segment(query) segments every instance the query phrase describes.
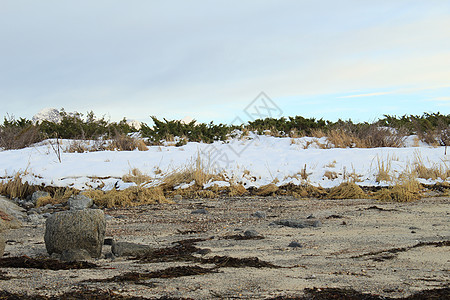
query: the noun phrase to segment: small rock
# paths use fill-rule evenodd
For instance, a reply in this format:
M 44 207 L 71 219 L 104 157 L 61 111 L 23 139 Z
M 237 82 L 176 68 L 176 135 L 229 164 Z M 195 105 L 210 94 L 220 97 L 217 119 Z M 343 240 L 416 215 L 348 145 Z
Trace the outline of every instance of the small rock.
M 63 206 L 63 204 L 59 203 L 55 204 L 52 206 L 55 208 L 62 208 Z
M 145 255 L 145 254 L 150 252 L 152 248 L 149 246 L 140 244 L 125 242 L 117 242 L 113 241 L 111 249 L 112 253 L 116 256 L 134 256 Z
M 247 230 L 244 232 L 244 236 L 249 237 L 255 237 L 259 236 L 259 233 L 255 230 Z
M 210 249 L 199 249 L 199 250 L 194 253 L 196 253 L 202 255 L 206 255 L 212 252 Z
M 109 252 L 105 254 L 105 259 L 111 259 L 112 261 L 115 260 L 115 255 L 111 252 Z
M 43 191 L 37 191 L 33 193 L 31 197 L 31 202 L 33 202 L 35 206 L 36 204 L 38 199 L 42 197 L 46 197 L 51 195 L 47 192 Z
M 175 201 L 181 201 L 182 200 L 182 196 L 180 195 L 175 195 L 173 199 Z
M 84 249 L 69 249 L 62 252 L 60 258 L 61 261 L 73 262 L 76 261 L 84 261 L 91 260 L 91 257 L 88 251 Z
M 253 213 L 252 216 L 263 219 L 264 218 L 266 218 L 266 213 L 261 211 L 257 211 Z
M 44 210 L 48 210 L 53 208 L 53 205 L 51 204 L 46 204 L 43 208 Z
M 205 209 L 203 208 L 201 209 L 194 210 L 190 213 L 193 214 L 208 214 L 208 211 Z
M 26 201 L 28 202 L 25 202 L 21 205 L 26 209 L 30 209 L 35 207 L 35 204 L 31 201 Z
M 111 220 L 115 218 L 110 215 L 105 214 L 105 219 L 107 220 Z
M 272 224 L 285 226 L 287 227 L 298 228 L 315 227 L 319 227 L 323 224 L 318 220 L 313 219 L 297 220 L 281 219 L 283 220 L 278 220 L 272 223 Z
M 69 198 L 68 203 L 71 211 L 72 210 L 81 210 L 89 208 L 93 205 L 93 200 L 90 198 L 84 195 L 77 195 Z
M 297 247 L 302 247 L 302 246 L 299 242 L 293 241 L 291 241 L 288 246 L 288 247 L 299 248 Z
M 40 224 L 44 222 L 44 217 L 42 215 L 36 214 L 30 214 L 32 215 L 28 215 L 28 222 L 31 222 L 33 224 Z
M 31 209 L 27 211 L 27 215 L 39 214 L 38 213 L 38 212 L 36 208 L 31 208 Z
M 45 218 L 47 218 L 51 216 L 51 213 L 44 213 L 42 216 Z

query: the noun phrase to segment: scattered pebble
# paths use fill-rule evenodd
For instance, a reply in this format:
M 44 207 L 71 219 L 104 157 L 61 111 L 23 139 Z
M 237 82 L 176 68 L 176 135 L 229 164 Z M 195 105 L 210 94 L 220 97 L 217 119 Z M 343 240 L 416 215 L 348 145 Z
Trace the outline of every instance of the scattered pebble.
M 194 210 L 190 213 L 193 214 L 208 214 L 208 211 L 205 209 L 203 208 L 201 209 Z
M 249 237 L 255 237 L 259 236 L 259 233 L 255 230 L 247 230 L 244 232 L 244 236 Z
M 303 247 L 299 242 L 295 241 L 291 241 L 288 246 L 289 247 L 298 248 Z
M 266 213 L 261 211 L 257 211 L 253 213 L 252 216 L 263 219 L 264 218 L 266 218 Z

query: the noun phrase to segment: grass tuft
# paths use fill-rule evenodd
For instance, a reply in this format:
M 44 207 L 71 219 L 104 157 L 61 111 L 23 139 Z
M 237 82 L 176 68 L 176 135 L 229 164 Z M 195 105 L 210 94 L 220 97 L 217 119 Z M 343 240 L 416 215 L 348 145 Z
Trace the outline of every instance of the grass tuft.
M 421 197 L 420 193 L 421 187 L 420 183 L 414 178 L 411 178 L 404 180 L 398 184 L 394 185 L 394 186 L 379 190 L 379 191 L 373 194 L 374 198 L 382 201 L 405 202 L 409 202 L 417 200 Z
M 148 204 L 165 203 L 171 203 L 171 201 L 166 198 L 163 191 L 160 187 L 143 188 L 136 186 L 134 187 L 130 187 L 124 190 L 113 190 L 104 192 L 100 190 L 92 190 L 84 191 L 82 194 L 93 199 L 94 203 L 99 206 L 111 208 L 112 207 L 129 207 Z
M 387 182 L 391 181 L 392 178 L 390 174 L 391 174 L 391 163 L 392 161 L 388 156 L 387 161 L 381 160 L 377 155 L 377 164 L 378 172 L 376 176 L 376 182 L 378 182 L 378 183 L 383 181 Z
M 259 188 L 256 193 L 259 196 L 267 196 L 271 195 L 279 190 L 279 187 L 272 183 L 270 184 L 264 185 Z
M 326 198 L 335 199 L 361 199 L 369 197 L 366 194 L 356 183 L 352 182 L 344 182 L 339 185 L 339 186 L 331 188 L 329 193 Z

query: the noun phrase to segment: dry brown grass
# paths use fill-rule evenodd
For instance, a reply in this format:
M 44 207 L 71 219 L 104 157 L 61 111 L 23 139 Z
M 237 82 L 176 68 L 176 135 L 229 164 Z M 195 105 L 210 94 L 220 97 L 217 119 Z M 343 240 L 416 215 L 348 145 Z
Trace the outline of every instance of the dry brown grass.
M 373 198 L 383 201 L 404 202 L 408 202 L 417 200 L 421 198 L 420 192 L 422 187 L 413 177 L 407 180 L 403 180 L 397 184 L 391 187 L 385 188 L 373 194 Z
M 377 156 L 377 164 L 378 172 L 376 176 L 376 182 L 380 182 L 384 181 L 386 182 L 390 182 L 392 178 L 391 175 L 391 166 L 392 160 L 388 157 L 386 161 L 382 160 Z
M 333 180 L 337 178 L 338 178 L 338 174 L 336 172 L 332 171 L 325 171 L 324 176 L 325 177 L 329 179 L 329 180 Z
M 312 173 L 307 173 L 306 169 L 307 167 L 306 163 L 304 166 L 304 167 L 299 174 L 303 180 L 307 180 L 309 175 Z
M 165 197 L 163 190 L 159 187 L 141 188 L 143 187 L 134 186 L 128 188 L 124 190 L 114 190 L 108 191 L 94 190 L 90 190 L 82 192 L 82 194 L 93 199 L 94 203 L 99 206 L 111 208 L 112 207 L 128 207 L 148 204 L 165 203 L 173 203 Z
M 92 150 L 87 146 L 86 141 L 79 140 L 75 140 L 70 143 L 70 144 L 65 150 L 64 148 L 64 152 L 71 153 L 84 153 Z M 100 151 L 102 150 L 97 150 Z
M 267 196 L 271 195 L 279 190 L 279 187 L 272 183 L 266 185 L 264 185 L 257 189 L 256 195 L 263 196 Z
M 67 201 L 72 195 L 78 194 L 79 191 L 69 188 L 54 188 L 51 192 L 49 196 L 38 198 L 36 205 L 38 207 L 44 206 L 47 204 L 52 204 L 63 203 Z
M 324 166 L 330 168 L 334 168 L 336 165 L 337 161 L 335 160 L 333 160 L 333 161 L 329 163 L 326 165 Z
M 288 192 L 289 193 L 286 194 L 291 195 L 295 198 L 325 198 L 327 194 L 327 191 L 321 187 L 316 187 L 312 185 L 308 184 L 302 184 L 304 185 L 297 186 L 293 185 L 289 185 L 285 187 Z
M 445 162 L 440 163 L 442 164 L 433 163 L 431 167 L 427 167 L 418 153 L 415 153 L 415 160 L 413 164 L 413 169 L 415 173 L 418 178 L 429 179 L 435 180 L 439 178 L 445 181 L 450 175 L 450 170 Z
M 232 184 L 229 189 L 229 191 L 228 195 L 231 197 L 241 196 L 247 193 L 247 191 L 243 185 L 241 184 Z
M 329 131 L 326 135 L 328 139 L 328 143 L 327 147 L 330 148 L 334 147 L 339 148 L 366 148 L 366 143 L 365 145 L 364 141 L 352 134 L 342 129 L 334 129 Z
M 163 183 L 162 185 L 165 190 L 172 190 L 174 187 L 184 183 L 189 183 L 193 181 L 195 182 L 195 189 L 203 189 L 203 185 L 211 181 L 219 181 L 224 179 L 222 175 L 213 174 L 213 173 L 209 168 L 208 170 L 208 165 L 204 163 L 199 154 L 198 154 L 196 159 L 183 168 L 174 171 L 169 174 L 163 179 Z
M 142 173 L 139 169 L 136 168 L 132 168 L 129 172 L 129 173 L 123 176 L 122 179 L 125 182 L 132 182 L 137 184 L 138 186 L 143 185 L 152 181 L 152 179 L 151 177 L 147 175 Z
M 29 185 L 28 182 L 23 182 L 22 177 L 27 174 L 26 170 L 25 172 L 17 172 L 14 176 L 14 178 L 4 180 L 7 182 L 0 182 L 0 194 L 5 195 L 12 199 L 17 198 L 23 199 L 37 191 L 39 188 L 33 185 Z
M 369 197 L 366 194 L 358 185 L 353 182 L 344 182 L 339 185 L 339 186 L 331 188 L 327 196 L 327 198 L 332 199 L 361 199 Z
M 111 150 L 111 151 L 115 150 L 120 151 L 132 151 L 134 150 L 145 151 L 149 150 L 145 142 L 141 139 L 131 137 L 127 135 L 117 135 L 106 148 L 106 150 Z

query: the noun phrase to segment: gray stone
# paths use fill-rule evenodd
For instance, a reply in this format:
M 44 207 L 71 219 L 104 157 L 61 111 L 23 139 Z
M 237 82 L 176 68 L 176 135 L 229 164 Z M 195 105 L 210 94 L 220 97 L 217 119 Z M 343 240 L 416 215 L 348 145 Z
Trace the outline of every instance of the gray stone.
M 32 215 L 28 215 L 28 222 L 32 222 L 31 223 L 36 225 L 44 223 L 44 219 L 45 220 L 43 216 L 38 214 L 30 214 Z
M 83 249 L 69 249 L 62 252 L 60 258 L 61 261 L 71 262 L 78 261 L 86 261 L 91 260 L 91 256 L 89 252 L 87 250 Z
M 46 226 L 44 238 L 47 251 L 50 254 L 55 253 L 62 253 L 67 250 L 76 249 L 84 249 L 88 251 L 91 257 L 97 258 L 100 257 L 106 229 L 106 223 L 103 210 L 90 210 L 73 210 L 53 213 L 46 221 Z
M 53 209 L 53 205 L 51 204 L 47 204 L 41 209 L 46 210 Z
M 11 216 L 15 219 L 22 220 L 26 218 L 26 213 L 25 209 L 19 206 L 15 203 L 7 198 L 2 196 L 0 196 L 0 211 L 1 211 Z
M 35 208 L 31 208 L 31 209 L 27 211 L 27 215 L 38 214 L 38 210 Z
M 115 259 L 115 255 L 111 252 L 109 252 L 105 254 L 105 259 L 111 259 L 113 262 Z
M 51 213 L 45 213 L 41 215 L 45 218 L 47 218 L 51 216 Z
M 266 218 L 266 213 L 261 211 L 257 211 L 253 213 L 252 216 L 263 219 L 264 218 Z
M 181 201 L 182 200 L 182 196 L 180 195 L 175 195 L 173 199 L 175 201 Z
M 255 230 L 247 230 L 244 232 L 244 236 L 249 237 L 255 237 L 259 236 L 259 233 Z
M 26 209 L 30 209 L 35 207 L 35 205 L 32 201 L 28 201 L 23 203 L 23 207 Z
M 190 213 L 193 214 L 208 214 L 208 211 L 205 209 L 203 208 L 201 209 L 194 210 Z
M 38 199 L 42 197 L 50 196 L 51 195 L 47 192 L 41 191 L 37 191 L 33 193 L 31 199 L 31 203 L 32 201 L 35 206 L 36 204 Z
M 150 252 L 153 249 L 149 246 L 140 244 L 125 242 L 117 242 L 113 241 L 111 249 L 112 253 L 116 256 L 137 256 L 144 255 Z
M 302 247 L 302 246 L 299 242 L 293 241 L 289 243 L 288 247 L 292 247 L 295 248 Z
M 86 209 L 92 206 L 93 204 L 93 200 L 90 198 L 84 195 L 77 195 L 69 198 L 68 203 L 71 211 L 72 210 L 81 210 Z
M 272 224 L 285 226 L 287 227 L 298 228 L 315 227 L 319 227 L 322 225 L 320 221 L 319 220 L 311 219 L 298 220 L 288 219 L 284 219 L 280 220 L 277 220 Z

